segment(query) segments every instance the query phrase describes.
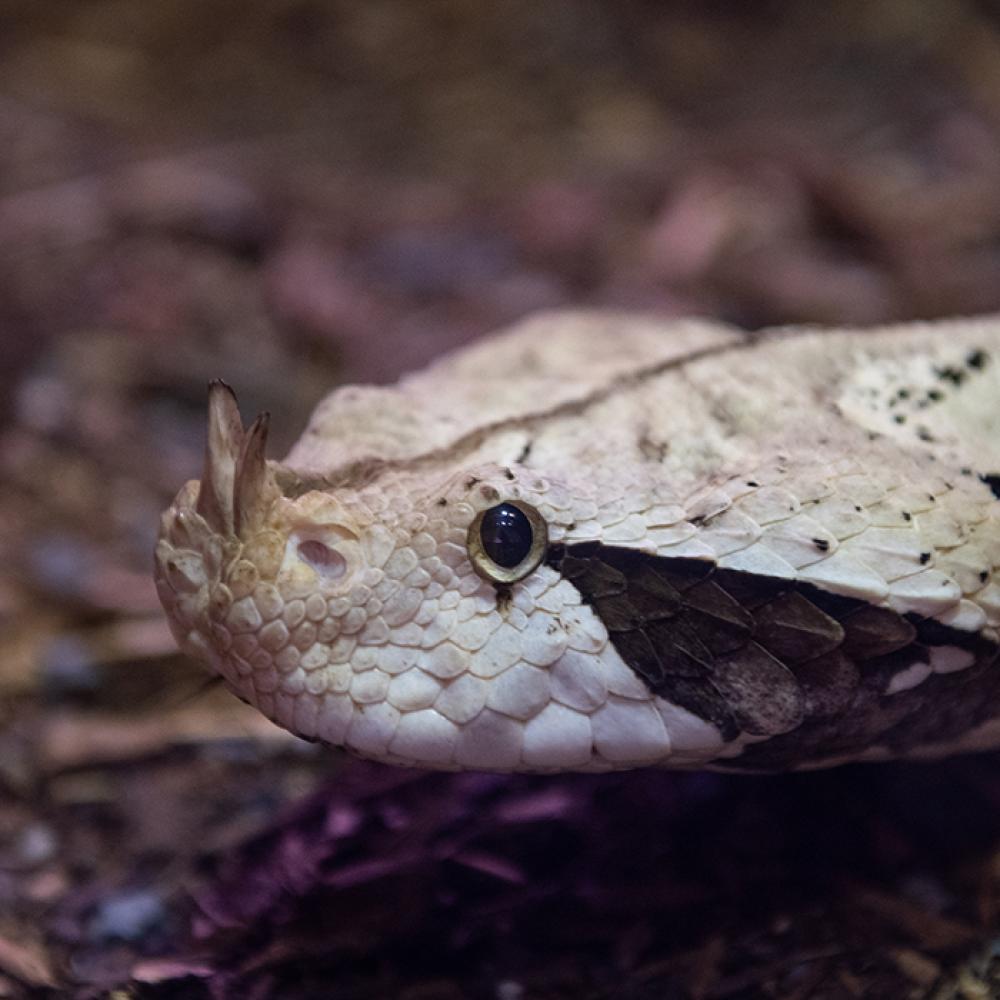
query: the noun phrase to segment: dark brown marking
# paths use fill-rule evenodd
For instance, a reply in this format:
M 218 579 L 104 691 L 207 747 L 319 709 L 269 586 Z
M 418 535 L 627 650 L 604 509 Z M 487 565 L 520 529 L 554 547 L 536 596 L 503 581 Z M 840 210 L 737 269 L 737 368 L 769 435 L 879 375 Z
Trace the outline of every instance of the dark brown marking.
M 571 582 L 604 622 L 614 648 L 654 693 L 715 724 L 728 742 L 743 732 L 768 738 L 747 746 L 739 757 L 725 762 L 725 767 L 771 770 L 858 753 L 876 744 L 899 752 L 930 742 L 947 741 L 1000 712 L 1000 647 L 993 641 L 914 614 L 905 615 L 805 583 L 718 568 L 704 560 L 652 556 L 631 549 L 592 543 L 552 546 L 546 561 Z M 886 691 L 897 673 L 929 659 L 933 646 L 955 646 L 973 653 L 974 665 L 957 672 L 932 675 L 913 688 L 890 695 Z
M 654 463 L 662 463 L 669 451 L 669 443 L 652 437 L 648 425 L 644 424 L 638 428 L 637 448 L 642 458 L 646 461 Z
M 688 591 L 681 614 L 682 620 L 706 646 L 712 656 L 726 655 L 744 647 L 753 633 L 754 617 L 712 580 L 706 580 Z
M 655 692 L 672 703 L 679 705 L 716 726 L 726 742 L 731 741 L 739 735 L 740 727 L 722 696 L 710 681 L 706 682 L 704 678 L 689 678 L 671 674 L 667 674 Z
M 678 621 L 667 625 L 659 622 L 645 627 L 644 632 L 659 651 L 659 660 L 665 675 L 674 675 L 680 677 L 707 677 L 711 672 L 713 660 L 712 654 L 690 623 Z
M 637 568 L 636 573 L 629 579 L 629 603 L 637 611 L 644 621 L 652 621 L 662 618 L 671 617 L 681 609 L 681 598 L 679 592 L 666 580 L 657 574 L 652 567 L 644 565 Z
M 1000 500 L 1000 473 L 987 473 L 980 476 L 981 480 L 990 488 L 996 498 Z
M 801 663 L 836 649 L 843 643 L 845 634 L 842 625 L 798 593 L 792 591 L 781 595 L 760 608 L 755 619 L 754 638 L 768 650 L 784 662 Z
M 791 671 L 757 643 L 750 641 L 742 648 L 716 660 L 711 678 L 713 686 L 724 699 L 736 722 L 743 731 L 756 735 L 772 736 L 793 730 L 801 724 L 805 716 L 805 707 L 802 689 Z
M 885 655 L 906 647 L 915 641 L 917 633 L 915 626 L 904 617 L 888 608 L 864 605 L 855 611 L 843 617 L 844 641 L 841 648 L 847 655 L 858 660 Z
M 850 703 L 859 682 L 859 672 L 853 661 L 841 650 L 835 650 L 807 661 L 796 668 L 795 675 L 803 690 L 805 714 L 807 718 L 830 717 L 842 713 Z

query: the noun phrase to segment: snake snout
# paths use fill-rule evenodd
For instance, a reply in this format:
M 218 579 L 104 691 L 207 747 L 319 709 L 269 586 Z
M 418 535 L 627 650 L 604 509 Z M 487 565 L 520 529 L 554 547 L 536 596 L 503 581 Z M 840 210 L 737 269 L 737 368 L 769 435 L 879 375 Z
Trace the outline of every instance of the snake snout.
M 184 649 L 218 669 L 220 654 L 218 629 L 212 627 L 222 604 L 227 607 L 254 588 L 261 577 L 278 573 L 284 543 L 267 522 L 280 492 L 265 457 L 269 415 L 262 413 L 244 430 L 233 390 L 221 380 L 209 385 L 208 423 L 204 468 L 201 480 L 187 483 L 163 517 L 155 554 L 157 587 L 173 632 Z

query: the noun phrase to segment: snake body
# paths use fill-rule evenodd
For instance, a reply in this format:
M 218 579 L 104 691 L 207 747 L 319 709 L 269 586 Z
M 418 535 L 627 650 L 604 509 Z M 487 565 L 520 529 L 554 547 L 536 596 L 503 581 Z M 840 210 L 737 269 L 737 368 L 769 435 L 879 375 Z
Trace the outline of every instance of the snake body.
M 266 417 L 243 428 L 232 392 L 219 382 L 211 387 L 205 474 L 185 486 L 163 518 L 155 556 L 158 591 L 180 644 L 275 722 L 300 735 L 387 762 L 445 769 L 605 770 L 647 765 L 765 770 L 982 749 L 1000 744 L 1000 320 L 959 321 L 860 331 L 771 331 L 753 336 L 713 323 L 571 313 L 542 316 L 441 360 L 391 387 L 342 387 L 329 394 L 284 462 L 265 460 Z

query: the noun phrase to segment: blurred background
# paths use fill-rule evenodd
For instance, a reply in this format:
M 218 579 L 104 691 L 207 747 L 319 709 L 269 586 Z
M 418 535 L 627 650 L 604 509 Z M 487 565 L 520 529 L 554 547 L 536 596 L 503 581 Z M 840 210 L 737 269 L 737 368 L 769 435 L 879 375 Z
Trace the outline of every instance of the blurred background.
M 996 939 L 1000 864 L 1000 788 L 989 756 L 922 768 L 896 766 L 767 779 L 657 774 L 551 779 L 429 776 L 362 765 L 281 734 L 175 654 L 148 576 L 158 513 L 200 466 L 206 381 L 221 376 L 237 388 L 245 415 L 271 410 L 275 458 L 298 436 L 315 401 L 341 381 L 383 381 L 537 309 L 590 306 L 712 316 L 750 327 L 782 323 L 870 324 L 1000 309 L 1000 3 L 980 2 L 715 0 L 424 0 L 54 0 L 0 3 L 0 996 L 535 998 L 1000 997 Z

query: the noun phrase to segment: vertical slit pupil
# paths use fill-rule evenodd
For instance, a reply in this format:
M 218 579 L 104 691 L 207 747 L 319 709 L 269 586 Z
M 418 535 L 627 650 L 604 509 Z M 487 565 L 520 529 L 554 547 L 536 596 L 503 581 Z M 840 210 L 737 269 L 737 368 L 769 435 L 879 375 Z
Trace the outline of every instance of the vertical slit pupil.
M 511 504 L 503 503 L 486 511 L 481 521 L 480 534 L 483 551 L 499 566 L 509 569 L 515 567 L 527 557 L 531 549 L 533 541 L 533 531 L 530 521 L 523 511 Z

